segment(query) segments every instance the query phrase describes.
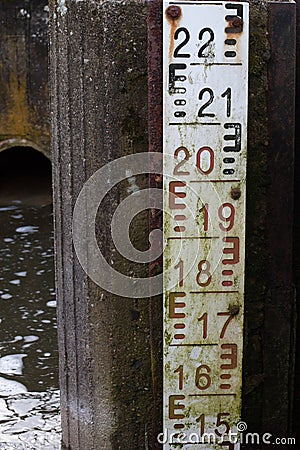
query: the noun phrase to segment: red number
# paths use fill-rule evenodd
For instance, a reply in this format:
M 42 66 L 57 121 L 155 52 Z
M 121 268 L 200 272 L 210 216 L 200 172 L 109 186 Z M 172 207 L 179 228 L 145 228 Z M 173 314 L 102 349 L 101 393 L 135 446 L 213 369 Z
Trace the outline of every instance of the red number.
M 205 390 L 209 388 L 211 384 L 211 379 L 209 375 L 209 374 L 211 371 L 211 369 L 206 365 L 202 365 L 197 368 L 195 378 L 195 383 L 198 389 L 203 390 Z M 203 372 L 204 369 L 207 372 Z
M 198 273 L 196 277 L 196 280 L 199 285 L 199 286 L 204 287 L 208 286 L 211 282 L 211 278 L 212 278 L 210 271 L 209 273 L 210 268 L 210 264 L 207 260 L 203 260 L 199 262 L 198 267 L 199 272 Z M 206 281 L 201 281 L 201 277 L 202 275 L 206 276 Z M 205 268 L 203 267 L 205 264 Z
M 196 421 L 196 422 L 200 422 L 200 436 L 203 436 L 205 429 L 205 415 L 203 414 L 197 418 Z
M 196 159 L 196 166 L 200 173 L 207 175 L 211 173 L 213 171 L 214 167 L 214 151 L 209 147 L 203 147 L 197 152 Z M 204 153 L 208 153 L 209 157 L 209 162 L 208 167 L 206 170 L 203 166 L 203 161 L 201 157 L 202 157 Z
M 223 435 L 228 435 L 230 428 L 228 421 L 223 419 L 224 417 L 226 418 L 231 414 L 227 413 L 219 413 L 217 417 L 216 425 L 215 434 L 220 437 Z M 205 431 L 205 414 L 201 414 L 196 420 L 197 423 L 200 423 L 200 436 L 204 436 L 203 435 Z M 224 441 L 222 444 L 220 441 L 219 445 L 224 446 L 229 446 L 229 450 L 234 449 L 234 445 L 233 443 L 231 448 L 231 443 L 227 442 Z M 224 432 L 221 432 L 217 429 L 223 425 L 225 428 Z
M 209 217 L 208 212 L 208 204 L 206 204 L 208 203 L 204 204 L 202 208 L 198 211 L 201 213 L 204 212 L 204 231 L 206 232 L 208 229 L 208 221 Z
M 203 321 L 203 339 L 206 339 L 207 337 L 208 321 L 208 315 L 209 314 L 205 313 L 199 318 L 198 317 L 198 321 Z
M 174 155 L 177 160 L 178 157 L 180 152 L 183 152 L 184 154 L 184 159 L 177 164 L 174 169 L 173 174 L 176 175 L 188 175 L 191 173 L 188 171 L 179 171 L 180 168 L 189 160 L 190 156 L 189 152 L 188 151 L 185 147 L 180 147 L 175 150 Z
M 220 229 L 223 231 L 229 231 L 233 228 L 234 224 L 235 214 L 235 209 L 233 205 L 229 203 L 225 203 L 220 206 L 220 207 L 218 211 L 219 219 L 225 223 L 229 223 L 227 227 L 226 228 L 223 224 L 219 224 Z M 224 211 L 227 207 L 227 210 L 229 207 L 230 211 L 229 215 L 224 215 Z
M 182 390 L 183 388 L 183 365 L 180 365 L 174 372 L 174 373 L 178 373 L 179 375 L 179 390 Z
M 227 328 L 229 324 L 232 320 L 234 316 L 229 312 L 220 312 L 216 314 L 219 316 L 229 316 L 224 324 L 220 335 L 220 339 L 223 339 L 225 335 Z
M 219 413 L 217 417 L 216 427 L 218 428 L 223 425 L 225 426 L 225 431 L 223 432 L 221 432 L 217 429 L 215 429 L 215 433 L 220 437 L 224 434 L 228 435 L 230 428 L 230 426 L 228 422 L 224 420 L 222 420 L 222 416 L 228 417 L 229 415 L 229 413 Z
M 178 264 L 175 266 L 174 267 L 175 269 L 179 269 L 179 286 L 182 287 L 183 287 L 183 262 L 181 259 Z

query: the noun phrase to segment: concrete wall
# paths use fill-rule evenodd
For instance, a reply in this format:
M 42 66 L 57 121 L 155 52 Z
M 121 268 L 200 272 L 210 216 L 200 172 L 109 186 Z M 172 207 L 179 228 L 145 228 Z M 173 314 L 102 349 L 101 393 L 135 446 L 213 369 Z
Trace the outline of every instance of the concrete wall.
M 0 151 L 14 146 L 30 146 L 42 152 L 50 158 L 49 106 L 48 81 L 48 11 L 47 0 L 2 0 L 0 4 L 0 131 Z

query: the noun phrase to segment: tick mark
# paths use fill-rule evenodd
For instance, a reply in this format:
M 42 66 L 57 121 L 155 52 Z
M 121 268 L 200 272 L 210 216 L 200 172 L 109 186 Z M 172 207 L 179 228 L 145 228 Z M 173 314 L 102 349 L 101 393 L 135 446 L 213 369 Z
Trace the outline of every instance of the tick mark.
M 176 226 L 175 228 L 174 226 L 174 231 L 177 232 L 183 232 L 187 229 L 183 226 Z
M 223 270 L 222 273 L 223 276 L 232 276 L 233 275 L 233 271 L 231 270 Z
M 224 175 L 231 175 L 235 173 L 235 170 L 233 169 L 226 169 L 224 170 L 223 171 Z
M 184 428 L 184 424 L 174 424 L 174 429 L 183 429 Z
M 175 339 L 180 340 L 185 339 L 185 334 L 175 334 L 174 337 Z
M 175 324 L 174 327 L 176 329 L 184 329 L 185 328 L 185 324 Z
M 234 51 L 227 51 L 224 53 L 225 57 L 230 58 L 236 57 L 236 52 Z
M 226 287 L 230 287 L 233 286 L 233 282 L 231 281 L 223 281 L 222 284 L 222 286 Z
M 240 291 L 190 291 L 190 294 L 224 294 L 237 293 Z
M 223 374 L 219 377 L 223 380 L 225 380 L 226 378 L 226 380 L 231 378 L 231 375 L 229 374 Z
M 218 394 L 190 394 L 189 397 L 205 397 L 222 396 L 236 396 L 236 394 L 234 393 L 222 393 Z
M 228 158 L 224 158 L 223 161 L 224 163 L 228 164 L 233 163 L 235 162 L 235 158 L 227 157 Z
M 225 42 L 226 45 L 236 45 L 236 42 L 238 42 L 234 39 L 226 39 Z

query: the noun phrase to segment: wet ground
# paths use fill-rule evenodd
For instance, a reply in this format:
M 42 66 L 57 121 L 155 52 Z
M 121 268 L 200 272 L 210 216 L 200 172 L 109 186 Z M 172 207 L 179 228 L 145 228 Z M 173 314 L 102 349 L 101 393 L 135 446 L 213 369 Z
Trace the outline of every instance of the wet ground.
M 48 161 L 40 155 L 33 153 L 33 160 L 28 166 L 29 153 L 22 159 L 22 152 L 31 150 L 14 149 L 0 154 L 0 326 L 0 449 L 59 449 L 60 432 L 58 377 L 58 362 L 56 312 L 56 304 L 54 287 L 53 236 L 50 174 Z M 14 171 L 9 170 L 12 160 L 19 163 L 19 170 L 15 164 Z

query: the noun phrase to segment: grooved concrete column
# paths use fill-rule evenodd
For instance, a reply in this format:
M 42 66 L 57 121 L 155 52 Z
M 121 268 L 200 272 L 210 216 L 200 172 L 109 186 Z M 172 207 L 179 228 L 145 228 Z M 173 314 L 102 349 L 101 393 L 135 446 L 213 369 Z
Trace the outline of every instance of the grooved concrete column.
M 72 244 L 72 212 L 77 197 L 85 181 L 98 169 L 111 161 L 127 154 L 148 151 L 147 128 L 147 9 L 144 2 L 50 0 L 51 22 L 52 143 L 53 147 L 56 251 L 62 417 L 64 448 L 78 450 L 140 449 L 147 448 L 151 440 L 152 379 L 150 330 L 148 299 L 136 300 L 114 296 L 99 288 L 86 276 L 77 259 Z M 113 212 L 118 203 L 134 189 L 149 186 L 146 178 L 126 180 L 108 195 L 101 206 L 96 225 L 100 246 L 109 263 L 124 272 L 147 275 L 148 268 L 131 266 L 121 259 L 111 241 L 109 228 Z M 146 226 L 149 217 L 139 216 L 134 226 L 134 245 L 144 251 L 148 241 Z

